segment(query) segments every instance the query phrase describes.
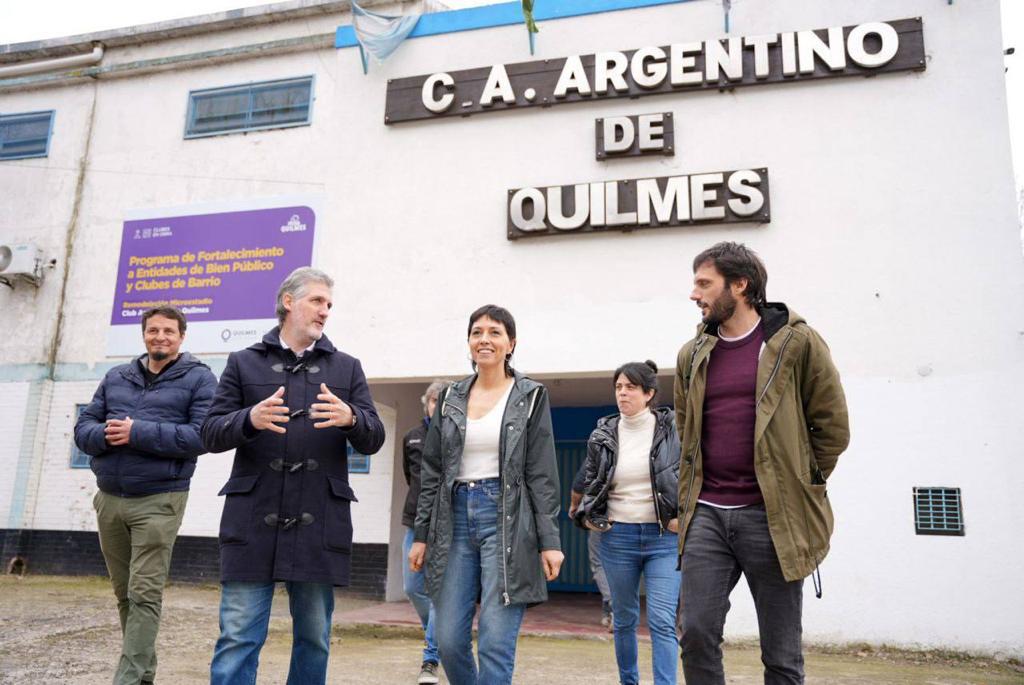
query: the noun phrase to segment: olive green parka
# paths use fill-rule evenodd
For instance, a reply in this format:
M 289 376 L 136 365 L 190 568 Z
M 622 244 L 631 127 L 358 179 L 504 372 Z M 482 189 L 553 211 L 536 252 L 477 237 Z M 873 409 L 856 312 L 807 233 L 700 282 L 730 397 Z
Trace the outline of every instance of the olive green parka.
M 759 312 L 763 321 L 765 341 L 760 355 L 757 370 L 754 446 L 754 467 L 767 514 L 769 530 L 786 581 L 800 580 L 813 572 L 828 553 L 833 526 L 833 515 L 825 483 L 849 442 L 849 425 L 845 395 L 825 341 L 800 316 L 780 303 L 767 303 Z M 683 553 L 688 526 L 692 520 L 703 481 L 701 439 L 704 400 L 709 356 L 717 341 L 717 326 L 700 324 L 695 337 L 681 348 L 677 361 L 674 396 L 677 423 L 682 447 L 679 484 L 679 553 Z

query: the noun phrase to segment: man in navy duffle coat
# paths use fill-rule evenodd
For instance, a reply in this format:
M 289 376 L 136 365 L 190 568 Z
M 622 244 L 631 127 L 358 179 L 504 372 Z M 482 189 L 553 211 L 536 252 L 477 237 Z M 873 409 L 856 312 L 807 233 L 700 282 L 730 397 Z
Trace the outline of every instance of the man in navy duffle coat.
M 384 442 L 384 428 L 377 414 L 359 360 L 336 349 L 322 332 L 332 305 L 332 279 L 320 270 L 300 267 L 286 278 L 277 292 L 277 313 L 280 323 L 258 343 L 230 355 L 202 432 L 203 442 L 212 453 L 236 449 L 230 478 L 219 494 L 225 496 L 220 532 L 221 578 L 220 635 L 211 665 L 211 685 L 255 682 L 259 654 L 266 637 L 275 582 L 285 581 L 293 624 L 293 642 L 288 685 L 325 684 L 335 586 L 348 585 L 353 530 L 349 505 L 357 499 L 348 483 L 347 444 L 363 454 L 374 454 Z

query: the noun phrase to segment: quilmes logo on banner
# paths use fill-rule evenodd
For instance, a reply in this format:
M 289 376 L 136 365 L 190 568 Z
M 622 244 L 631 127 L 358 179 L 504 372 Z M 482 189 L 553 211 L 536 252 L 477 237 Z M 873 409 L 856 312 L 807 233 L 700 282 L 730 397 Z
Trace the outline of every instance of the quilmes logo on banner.
M 280 229 L 281 233 L 298 232 L 306 231 L 307 228 L 305 223 L 302 223 L 298 215 L 297 214 L 291 216 L 287 224 L 281 226 Z
M 921 18 L 912 18 L 847 26 L 677 43 L 667 46 L 651 46 L 623 52 L 614 51 L 424 75 L 389 80 L 385 112 L 385 124 L 521 108 L 544 107 L 566 103 L 666 93 L 724 89 L 742 86 L 797 82 L 845 76 L 866 76 L 891 71 L 922 70 L 926 68 Z

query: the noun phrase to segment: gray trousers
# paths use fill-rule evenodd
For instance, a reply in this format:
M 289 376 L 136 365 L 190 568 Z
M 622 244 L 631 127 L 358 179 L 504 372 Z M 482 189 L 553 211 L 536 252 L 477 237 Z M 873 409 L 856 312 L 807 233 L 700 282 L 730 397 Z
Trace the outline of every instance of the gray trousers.
M 588 533 L 588 552 L 590 568 L 595 581 L 602 597 L 602 601 L 605 606 L 610 605 L 611 599 L 609 587 L 600 557 L 601 533 L 597 531 L 590 530 Z
M 762 661 L 764 665 L 764 684 L 769 685 L 792 685 L 804 682 L 802 646 L 802 580 L 788 582 L 784 579 L 768 529 L 766 512 L 762 504 L 736 509 L 720 509 L 699 503 L 686 535 L 682 564 L 682 635 L 680 640 L 683 671 L 686 685 L 725 685 L 721 648 L 725 618 L 730 607 L 729 596 L 742 572 L 752 593 L 758 620 Z

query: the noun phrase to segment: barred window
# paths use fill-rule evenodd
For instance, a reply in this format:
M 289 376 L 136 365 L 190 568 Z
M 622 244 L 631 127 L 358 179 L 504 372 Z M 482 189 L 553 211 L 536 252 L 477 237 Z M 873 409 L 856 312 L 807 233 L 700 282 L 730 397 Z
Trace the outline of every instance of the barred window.
M 920 535 L 956 535 L 963 536 L 965 532 L 960 488 L 938 487 L 913 487 L 915 532 Z
M 313 76 L 300 78 L 194 91 L 190 93 L 185 138 L 192 138 L 246 131 L 309 125 L 311 121 L 311 112 Z
M 0 160 L 8 160 L 47 156 L 55 111 L 47 111 L 16 114 L 0 114 Z

